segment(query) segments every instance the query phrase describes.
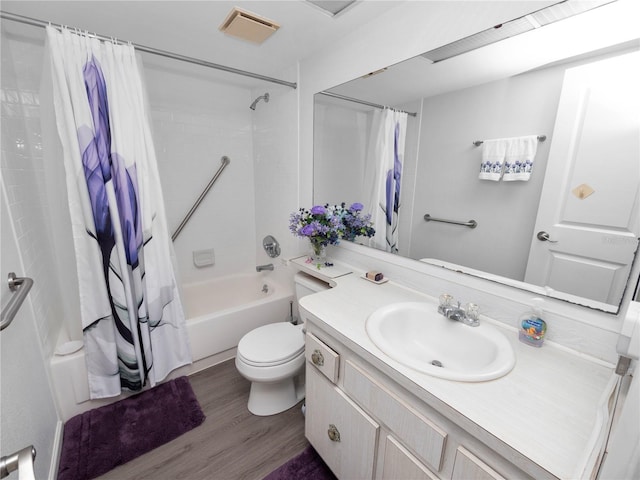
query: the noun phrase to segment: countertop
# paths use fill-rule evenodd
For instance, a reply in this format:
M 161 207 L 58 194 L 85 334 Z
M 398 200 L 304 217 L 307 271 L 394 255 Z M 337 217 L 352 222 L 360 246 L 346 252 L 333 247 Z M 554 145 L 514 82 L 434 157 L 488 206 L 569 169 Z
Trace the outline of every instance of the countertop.
M 312 316 L 308 320 L 333 335 L 365 359 L 380 367 L 398 383 L 447 416 L 464 419 L 467 424 L 495 437 L 557 478 L 567 479 L 582 478 L 586 470 L 592 468 L 593 456 L 603 438 L 607 421 L 607 403 L 617 383 L 614 366 L 548 342 L 538 349 L 518 342 L 516 330 L 481 315 L 481 321 L 490 322 L 510 340 L 516 355 L 516 365 L 510 373 L 499 379 L 481 382 L 460 382 L 441 379 L 418 372 L 393 360 L 376 347 L 365 333 L 366 318 L 379 307 L 397 302 L 416 301 L 432 302 L 437 309 L 437 299 L 389 281 L 378 285 L 361 278 L 362 272 L 355 271 L 335 277 L 325 275 L 324 270 L 314 272 L 312 268 L 304 268 L 307 272 L 331 282 L 336 288 L 301 298 L 300 307 Z

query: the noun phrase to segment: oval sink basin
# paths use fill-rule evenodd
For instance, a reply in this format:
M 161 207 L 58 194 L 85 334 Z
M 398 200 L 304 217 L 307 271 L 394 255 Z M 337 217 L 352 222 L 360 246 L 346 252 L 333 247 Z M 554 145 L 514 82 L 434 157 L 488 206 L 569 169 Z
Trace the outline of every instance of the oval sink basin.
M 404 365 L 420 372 L 441 378 L 458 381 L 475 382 L 495 379 L 504 376 L 515 366 L 515 355 L 512 347 L 506 337 L 495 327 L 485 322 L 475 328 L 445 317 L 437 312 L 437 306 L 429 303 L 415 302 L 406 302 L 393 304 L 380 308 L 370 315 L 366 322 L 366 332 L 374 344 L 388 356 Z

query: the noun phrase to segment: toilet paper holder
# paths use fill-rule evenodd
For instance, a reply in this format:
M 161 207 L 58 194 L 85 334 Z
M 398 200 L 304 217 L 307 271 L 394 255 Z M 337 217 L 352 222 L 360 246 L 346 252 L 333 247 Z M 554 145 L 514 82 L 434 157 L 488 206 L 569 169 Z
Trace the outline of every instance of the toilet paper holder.
M 14 471 L 18 470 L 24 475 L 19 475 L 19 479 L 26 478 L 35 478 L 33 465 L 36 455 L 36 451 L 33 445 L 30 445 L 10 455 L 1 457 L 0 460 L 0 478 L 4 478 Z

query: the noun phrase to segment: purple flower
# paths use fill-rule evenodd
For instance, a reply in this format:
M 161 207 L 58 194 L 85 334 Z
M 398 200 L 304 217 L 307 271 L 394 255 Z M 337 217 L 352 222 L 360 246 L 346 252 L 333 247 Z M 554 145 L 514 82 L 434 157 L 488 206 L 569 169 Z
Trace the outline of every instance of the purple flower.
M 349 211 L 352 212 L 358 212 L 362 210 L 363 209 L 363 205 L 360 203 L 354 203 L 349 207 Z
M 311 213 L 315 215 L 322 215 L 326 214 L 326 209 L 324 206 L 320 206 L 318 205 L 311 208 Z

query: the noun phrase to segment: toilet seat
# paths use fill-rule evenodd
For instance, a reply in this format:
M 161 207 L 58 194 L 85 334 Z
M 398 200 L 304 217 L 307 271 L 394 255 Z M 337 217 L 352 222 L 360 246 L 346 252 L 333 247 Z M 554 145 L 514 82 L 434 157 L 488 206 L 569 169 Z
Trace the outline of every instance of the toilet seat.
M 244 336 L 240 341 L 237 348 L 237 355 L 248 365 L 259 367 L 268 367 L 280 365 L 289 362 L 299 356 L 304 354 L 304 337 L 300 328 L 288 322 L 280 322 L 266 325 L 253 330 Z

